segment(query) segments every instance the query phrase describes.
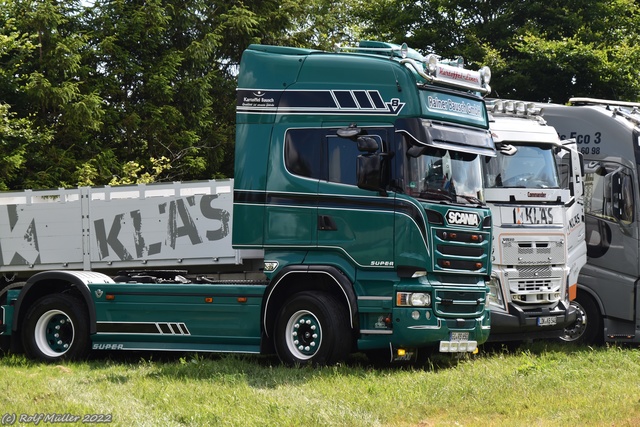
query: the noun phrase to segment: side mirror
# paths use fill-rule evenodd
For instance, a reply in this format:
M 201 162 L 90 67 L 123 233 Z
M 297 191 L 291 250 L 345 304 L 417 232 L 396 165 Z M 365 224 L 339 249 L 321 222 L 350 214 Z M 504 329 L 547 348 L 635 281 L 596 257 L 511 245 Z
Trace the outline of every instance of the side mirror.
M 375 153 L 379 149 L 378 142 L 374 138 L 367 136 L 361 136 L 357 138 L 357 147 L 360 152 Z
M 573 150 L 571 152 L 571 174 L 570 185 L 573 189 L 573 194 L 575 197 L 582 198 L 584 195 L 584 177 L 585 173 L 584 162 L 583 154 L 577 151 Z
M 575 139 L 564 140 L 555 147 L 554 151 L 556 155 L 556 161 L 558 165 L 558 170 L 562 188 L 569 188 L 572 197 L 581 198 L 584 196 L 584 184 L 585 168 L 583 154 L 578 151 Z M 592 162 L 589 166 L 592 172 L 601 166 L 598 162 Z
M 362 129 L 360 129 L 356 124 L 352 124 L 345 128 L 341 128 L 337 130 L 337 135 L 343 138 L 350 139 L 351 139 L 362 133 Z
M 610 180 L 611 202 L 611 213 L 615 219 L 624 224 L 630 224 L 633 220 L 633 205 L 634 201 L 631 180 L 630 176 L 623 172 L 621 167 L 607 176 Z

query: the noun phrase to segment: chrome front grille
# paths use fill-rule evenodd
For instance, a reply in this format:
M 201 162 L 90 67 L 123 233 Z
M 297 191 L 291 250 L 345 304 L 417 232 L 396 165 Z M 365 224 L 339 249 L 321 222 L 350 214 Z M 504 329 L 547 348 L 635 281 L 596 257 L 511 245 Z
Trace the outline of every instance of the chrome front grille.
M 435 302 L 434 306 L 436 314 L 446 317 L 458 317 L 479 316 L 484 310 L 484 306 L 486 295 L 485 290 L 435 290 Z
M 565 246 L 563 237 L 551 236 L 542 240 L 526 239 L 528 240 L 518 240 L 514 238 L 501 238 L 500 243 L 503 260 L 503 264 L 508 265 L 533 265 L 556 264 L 565 264 Z

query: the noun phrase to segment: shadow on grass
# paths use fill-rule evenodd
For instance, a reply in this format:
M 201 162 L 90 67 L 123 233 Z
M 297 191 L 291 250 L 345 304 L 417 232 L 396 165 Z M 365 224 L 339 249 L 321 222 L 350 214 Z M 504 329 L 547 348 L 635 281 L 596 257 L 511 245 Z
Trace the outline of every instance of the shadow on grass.
M 368 357 L 363 353 L 354 353 L 344 362 L 333 366 L 321 367 L 306 366 L 288 367 L 280 363 L 276 356 L 235 354 L 156 352 L 139 351 L 133 352 L 93 352 L 86 362 L 62 362 L 54 365 L 73 367 L 73 363 L 84 364 L 91 370 L 104 370 L 104 379 L 114 384 L 123 384 L 131 380 L 132 375 L 140 375 L 155 378 L 185 379 L 226 384 L 245 384 L 254 388 L 270 389 L 285 385 L 298 385 L 319 379 L 327 380 L 333 377 L 347 377 L 358 378 L 382 376 L 410 371 L 436 372 L 455 368 L 462 361 L 466 362 L 488 357 L 518 356 L 524 353 L 534 356 L 556 353 L 567 355 L 580 354 L 596 351 L 606 351 L 611 345 L 596 348 L 557 342 L 539 341 L 530 343 L 482 345 L 478 354 L 445 354 L 436 352 L 411 363 L 395 364 L 386 364 Z M 27 367 L 36 366 L 41 363 L 28 360 L 24 355 L 6 354 L 0 360 L 0 366 L 9 367 Z
M 479 356 L 510 355 L 517 355 L 525 352 L 532 355 L 539 355 L 553 352 L 562 353 L 568 355 L 587 352 L 591 351 L 606 350 L 610 348 L 638 348 L 634 345 L 630 346 L 627 344 L 609 343 L 600 345 L 588 346 L 577 343 L 570 343 L 557 340 L 540 340 L 536 341 L 515 341 L 499 343 L 486 343 L 479 347 Z

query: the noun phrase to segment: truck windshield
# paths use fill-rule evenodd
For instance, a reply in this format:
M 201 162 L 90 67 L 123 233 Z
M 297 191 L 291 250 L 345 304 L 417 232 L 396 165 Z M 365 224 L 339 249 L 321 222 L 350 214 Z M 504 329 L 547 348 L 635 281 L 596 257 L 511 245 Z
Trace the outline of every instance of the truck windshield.
M 486 188 L 560 188 L 559 180 L 554 153 L 551 148 L 535 146 L 517 146 L 517 152 L 510 157 L 499 152 L 495 158 L 489 158 L 484 162 L 484 176 Z
M 483 201 L 480 157 L 475 154 L 470 154 L 441 150 L 429 150 L 416 157 L 408 156 L 406 187 L 405 192 L 415 197 L 435 201 L 447 201 L 466 204 L 477 204 Z

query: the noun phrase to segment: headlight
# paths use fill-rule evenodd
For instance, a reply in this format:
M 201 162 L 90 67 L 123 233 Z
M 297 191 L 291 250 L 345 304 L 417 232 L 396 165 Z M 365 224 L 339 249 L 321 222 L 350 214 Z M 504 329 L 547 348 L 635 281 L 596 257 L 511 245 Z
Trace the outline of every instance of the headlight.
M 398 307 L 399 306 L 427 307 L 431 305 L 431 295 L 427 293 L 418 293 L 402 292 L 398 292 L 396 302 Z
M 413 293 L 411 296 L 411 305 L 414 306 L 429 306 L 431 303 L 431 298 L 429 294 L 421 293 Z

